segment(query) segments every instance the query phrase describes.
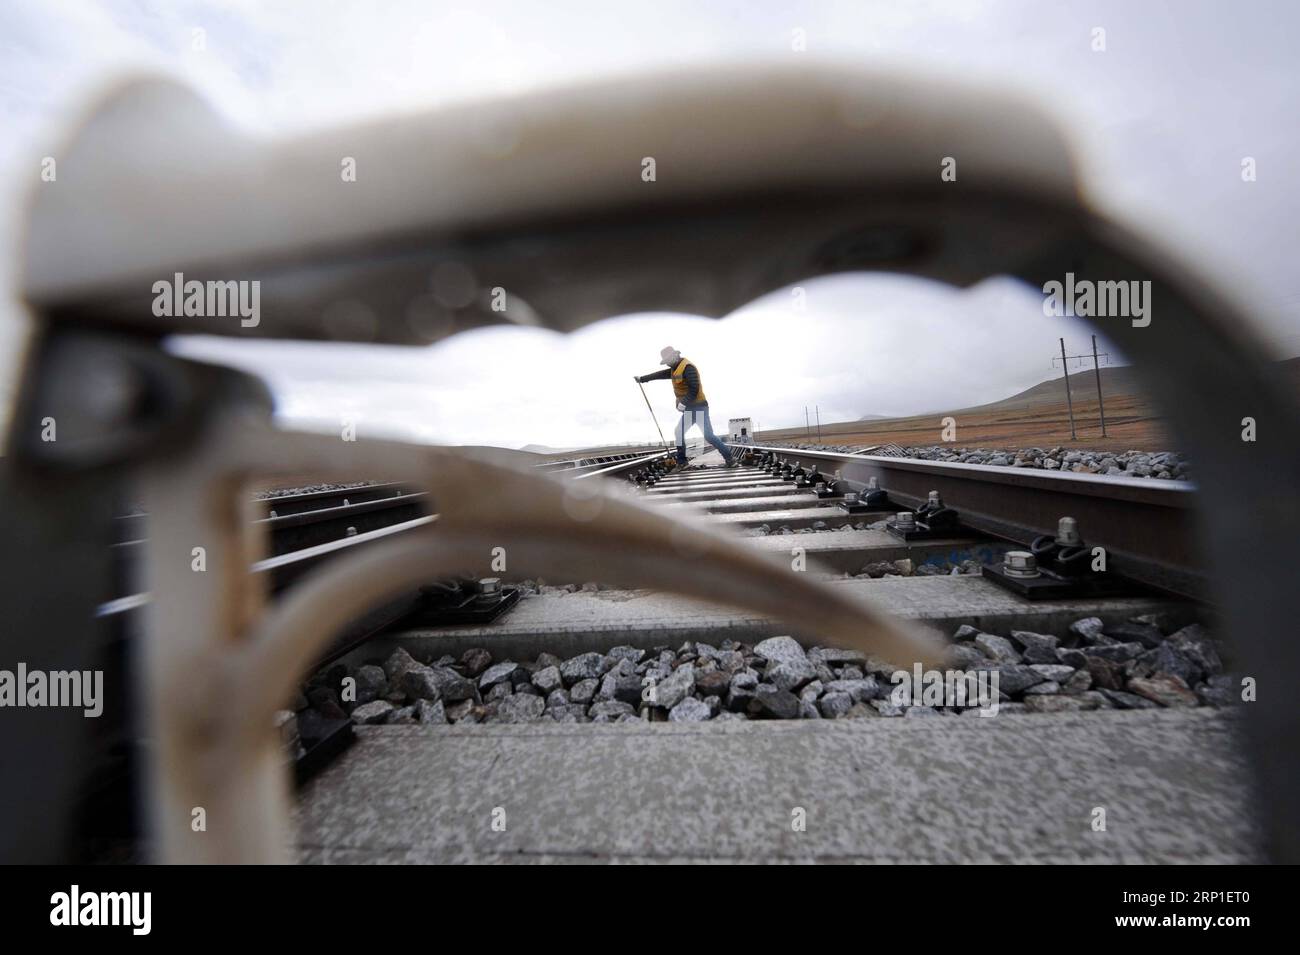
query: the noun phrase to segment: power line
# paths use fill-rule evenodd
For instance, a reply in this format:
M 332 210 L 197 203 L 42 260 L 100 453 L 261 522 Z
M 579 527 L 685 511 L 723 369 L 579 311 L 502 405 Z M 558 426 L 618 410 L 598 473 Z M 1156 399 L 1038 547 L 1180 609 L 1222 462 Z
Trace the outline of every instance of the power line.
M 1059 339 L 1061 355 L 1059 359 L 1062 363 L 1067 400 L 1067 406 L 1070 420 L 1071 440 L 1077 440 L 1069 381 L 1068 362 L 1072 360 L 1081 361 L 1089 357 L 1093 360 L 1096 382 L 1102 437 L 1107 437 L 1102 390 L 1099 367 L 1101 358 L 1106 358 L 1109 365 L 1109 353 L 1097 353 L 1096 336 L 1092 335 L 1092 355 L 1067 355 L 1063 338 Z M 1058 359 L 1053 357 L 1052 361 L 1053 367 Z

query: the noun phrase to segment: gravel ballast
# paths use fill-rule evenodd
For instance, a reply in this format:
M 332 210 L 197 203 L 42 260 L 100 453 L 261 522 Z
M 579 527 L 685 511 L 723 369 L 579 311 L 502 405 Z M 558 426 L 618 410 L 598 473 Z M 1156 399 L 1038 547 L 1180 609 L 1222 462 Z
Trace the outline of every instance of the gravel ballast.
M 951 445 L 913 446 L 903 448 L 908 457 L 921 460 L 1044 470 L 1166 480 L 1190 480 L 1190 464 L 1184 455 L 1175 451 L 1106 451 L 1064 447 L 1005 449 L 958 447 Z M 828 445 L 786 442 L 776 446 L 790 449 L 823 451 L 831 453 L 861 453 L 871 446 Z
M 368 660 L 356 667 L 337 663 L 313 675 L 295 705 L 297 722 L 310 724 L 347 715 L 355 724 L 450 724 L 554 722 L 699 722 L 719 720 L 955 717 L 980 713 L 974 699 L 929 698 L 917 687 L 914 699 L 896 692 L 904 672 L 910 684 L 916 675 L 853 650 L 802 646 L 790 636 L 774 636 L 750 645 L 725 638 L 715 645 L 701 641 L 644 650 L 628 646 L 562 659 L 545 652 L 532 661 L 494 660 L 486 648 L 473 648 L 460 656 L 421 661 L 399 648 L 384 660 Z M 1231 705 L 1241 698 L 1240 682 L 1226 673 L 1219 645 L 1198 623 L 1173 630 L 1158 613 L 1108 625 L 1093 616 L 1074 621 L 1066 638 L 1020 630 L 990 634 L 966 625 L 952 633 L 944 673 L 997 679 L 998 703 L 995 715 L 1036 714 L 1091 710 Z

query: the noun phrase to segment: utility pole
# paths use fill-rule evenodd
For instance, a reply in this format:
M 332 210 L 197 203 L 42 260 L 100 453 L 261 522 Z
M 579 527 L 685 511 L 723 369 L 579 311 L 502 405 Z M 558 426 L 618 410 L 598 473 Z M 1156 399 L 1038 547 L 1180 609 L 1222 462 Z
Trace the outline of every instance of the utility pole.
M 1059 339 L 1063 366 L 1065 387 L 1067 398 L 1067 405 L 1070 419 L 1071 437 L 1071 441 L 1077 441 L 1069 382 L 1068 365 L 1063 338 Z
M 1091 336 L 1092 342 L 1092 347 L 1097 389 L 1102 437 L 1107 437 L 1104 413 L 1104 407 L 1099 368 L 1096 339 L 1095 334 Z
M 805 437 L 809 437 L 811 432 L 811 427 L 809 418 L 809 414 L 807 406 L 805 406 Z
M 1083 361 L 1091 357 L 1094 363 L 1094 367 L 1098 399 L 1101 430 L 1102 437 L 1107 437 L 1104 413 L 1104 408 L 1099 366 L 1101 358 L 1109 358 L 1109 353 L 1098 353 L 1095 335 L 1092 335 L 1092 354 L 1072 355 L 1066 355 L 1064 341 L 1060 338 L 1061 348 L 1061 360 L 1064 368 L 1067 394 L 1067 400 L 1070 410 L 1072 439 L 1076 440 L 1069 385 L 1068 361 L 1073 360 Z M 1053 358 L 1053 366 L 1057 359 Z
M 820 419 L 819 406 L 815 406 L 817 429 L 817 437 L 818 443 L 821 443 L 822 437 L 820 427 Z

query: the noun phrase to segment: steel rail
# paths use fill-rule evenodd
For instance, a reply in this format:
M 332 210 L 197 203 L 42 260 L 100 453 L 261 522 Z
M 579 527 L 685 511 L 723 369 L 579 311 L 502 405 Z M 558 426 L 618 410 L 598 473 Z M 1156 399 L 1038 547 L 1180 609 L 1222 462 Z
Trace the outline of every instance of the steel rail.
M 257 519 L 254 523 L 268 529 L 272 555 L 253 564 L 250 572 L 270 574 L 271 592 L 277 592 L 327 558 L 352 551 L 397 533 L 403 533 L 437 520 L 437 513 L 409 516 L 407 512 L 428 497 L 423 492 L 409 493 L 399 483 L 358 486 L 354 489 L 330 489 L 257 500 L 258 504 L 324 502 L 348 496 L 349 491 L 369 492 L 373 499 L 344 505 L 323 506 L 313 510 L 294 510 L 290 513 Z M 95 617 L 107 617 L 137 609 L 148 602 L 148 593 L 130 593 L 101 603 L 96 608 Z M 590 476 L 595 473 L 612 474 L 661 459 L 665 452 L 659 452 L 623 460 L 598 472 L 574 475 L 574 479 Z M 134 561 L 133 554 L 144 542 L 143 526 L 138 537 L 112 544 L 116 563 Z M 331 532 L 329 528 L 356 522 L 359 515 L 371 515 L 374 525 L 348 537 Z M 132 514 L 114 520 L 145 524 L 147 514 Z M 379 492 L 394 496 L 373 498 Z M 570 471 L 554 472 L 569 476 Z
M 276 513 L 271 516 L 284 516 L 329 506 L 339 506 L 346 501 L 354 504 L 387 498 L 410 493 L 410 489 L 396 482 L 380 483 L 339 488 L 329 488 L 313 491 L 300 491 L 256 498 L 255 502 Z M 338 504 L 332 505 L 327 502 L 336 500 Z
M 393 499 L 410 493 L 408 489 L 394 482 L 288 493 L 253 499 L 253 504 L 266 507 L 266 517 L 272 519 L 324 511 L 330 508 Z M 112 540 L 116 543 L 130 543 L 144 540 L 147 536 L 148 514 L 137 512 L 119 515 L 113 518 Z
M 436 521 L 438 515 L 424 515 L 418 517 L 335 540 L 264 558 L 253 563 L 250 568 L 251 574 L 268 575 L 268 589 L 273 593 L 281 591 L 304 574 L 328 559 L 355 551 L 376 541 L 412 531 Z M 106 617 L 134 610 L 147 604 L 150 598 L 148 591 L 127 595 L 103 602 L 95 610 L 95 617 Z
M 571 467 L 553 469 L 542 472 L 548 475 L 579 476 L 580 472 L 588 472 L 608 467 L 614 464 L 630 462 L 633 457 L 639 458 L 645 456 L 643 454 L 626 458 L 614 458 L 594 460 L 589 463 L 575 465 Z
M 277 555 L 328 542 L 355 533 L 377 529 L 414 518 L 426 510 L 427 495 L 421 491 L 383 498 L 258 519 L 253 524 L 269 529 L 273 553 Z
M 1087 544 L 1105 548 L 1108 570 L 1164 591 L 1199 600 L 1206 595 L 1202 560 L 1194 533 L 1195 486 L 1190 483 L 931 461 L 864 454 L 828 452 L 767 446 L 747 446 L 756 453 L 768 452 L 787 462 L 834 466 L 841 479 L 853 491 L 865 490 L 873 476 L 894 501 L 912 508 L 925 502 L 930 491 L 938 491 L 945 504 L 957 510 L 964 525 L 1025 546 L 1042 535 L 1055 535 L 1060 517 L 1074 517 Z
M 252 573 L 272 573 L 272 591 L 278 591 L 326 557 L 366 546 L 369 542 L 418 527 L 437 519 L 437 514 L 419 514 L 420 506 L 428 497 L 422 492 L 411 493 L 401 484 L 386 483 L 347 489 L 329 489 L 256 500 L 258 504 L 271 504 L 281 501 L 300 506 L 312 502 L 326 505 L 310 510 L 290 509 L 290 513 L 260 518 L 252 523 L 267 528 L 271 556 L 252 565 Z M 110 545 L 122 579 L 132 576 L 124 568 L 136 560 L 135 553 L 145 544 L 147 514 L 133 514 L 113 519 L 115 523 L 130 522 L 130 534 L 118 527 L 115 536 L 128 537 Z M 129 593 L 97 605 L 95 616 L 102 617 L 138 608 L 147 602 L 147 594 Z M 576 479 L 596 473 L 613 474 L 663 458 L 663 451 L 606 465 L 601 471 L 572 476 Z M 335 498 L 370 497 L 350 504 L 332 504 Z M 554 472 L 570 477 L 571 471 Z M 348 536 L 349 528 L 357 531 Z
M 535 469 L 545 471 L 546 473 L 568 471 L 614 463 L 641 456 L 649 452 L 643 451 L 621 452 L 613 454 L 595 455 L 585 455 L 577 457 L 539 463 L 531 466 Z
M 579 480 L 601 476 L 611 476 L 664 459 L 670 458 L 672 454 L 661 449 L 655 452 L 617 463 L 607 467 L 577 475 L 572 480 Z

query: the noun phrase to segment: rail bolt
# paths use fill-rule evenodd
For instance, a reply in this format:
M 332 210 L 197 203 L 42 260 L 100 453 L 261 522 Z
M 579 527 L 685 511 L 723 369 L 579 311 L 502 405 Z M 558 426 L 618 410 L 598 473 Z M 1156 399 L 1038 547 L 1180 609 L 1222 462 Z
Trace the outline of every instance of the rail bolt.
M 485 596 L 492 596 L 498 594 L 501 589 L 501 582 L 499 578 L 484 578 L 479 580 L 480 593 Z
M 1004 555 L 1002 571 L 1009 577 L 1026 578 L 1040 577 L 1037 561 L 1034 555 L 1026 551 L 1009 551 Z
M 1082 542 L 1079 532 L 1077 520 L 1067 516 L 1059 519 L 1056 541 L 1061 546 L 1079 546 Z
M 908 511 L 903 512 L 898 512 L 895 516 L 895 524 L 899 530 L 912 530 L 916 529 L 915 513 Z
M 854 505 L 859 502 L 859 496 L 857 492 L 846 492 L 844 496 L 844 500 L 846 504 Z

